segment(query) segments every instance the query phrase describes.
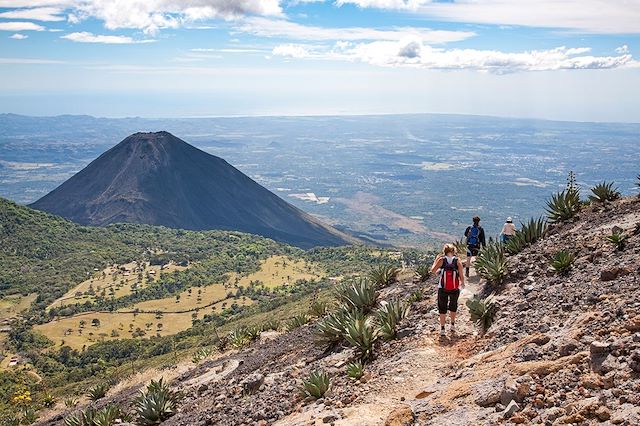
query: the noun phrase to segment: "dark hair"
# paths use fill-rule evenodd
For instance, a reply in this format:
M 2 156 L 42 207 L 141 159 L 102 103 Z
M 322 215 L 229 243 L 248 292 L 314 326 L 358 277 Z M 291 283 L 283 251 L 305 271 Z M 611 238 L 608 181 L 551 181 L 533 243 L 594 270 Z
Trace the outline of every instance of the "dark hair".
M 479 216 L 474 216 L 472 219 L 475 225 L 476 224 L 480 222 L 480 220 L 481 220 Z

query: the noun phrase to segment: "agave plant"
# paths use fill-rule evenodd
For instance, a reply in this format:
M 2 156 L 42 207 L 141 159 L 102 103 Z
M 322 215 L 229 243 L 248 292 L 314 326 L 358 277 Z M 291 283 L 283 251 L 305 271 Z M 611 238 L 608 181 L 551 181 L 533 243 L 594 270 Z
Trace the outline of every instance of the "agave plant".
M 421 289 L 416 289 L 415 291 L 411 293 L 407 299 L 407 303 L 419 302 L 423 300 L 424 296 L 423 290 Z
M 322 346 L 327 346 L 332 347 L 337 345 L 344 340 L 343 336 L 346 330 L 348 312 L 342 308 L 337 311 L 330 314 L 318 322 L 314 337 L 316 343 Z
M 344 308 L 348 310 L 356 310 L 365 313 L 370 312 L 377 303 L 377 293 L 375 283 L 365 279 L 358 279 L 360 280 L 355 280 L 344 282 L 337 286 L 335 290 L 335 297 Z
M 53 406 L 56 402 L 56 398 L 50 393 L 47 392 L 43 397 L 42 400 L 42 404 L 45 408 L 49 408 Z
M 479 326 L 483 333 L 489 329 L 493 322 L 497 311 L 497 306 L 494 301 L 493 294 L 483 299 L 476 296 L 466 301 L 466 305 L 469 310 L 471 320 L 475 322 L 477 326 Z
M 479 275 L 488 281 L 494 284 L 501 284 L 508 274 L 508 265 L 505 256 L 503 244 L 496 242 L 490 242 L 485 249 L 481 250 L 475 261 L 474 266 Z
M 552 259 L 551 265 L 554 270 L 560 274 L 566 274 L 570 270 L 575 259 L 574 254 L 564 250 L 556 253 Z
M 640 222 L 637 222 L 635 226 L 633 231 L 633 235 L 640 235 Z
M 361 378 L 364 374 L 364 366 L 362 362 L 358 360 L 357 360 L 347 364 L 346 369 L 347 375 L 351 378 L 355 380 L 357 380 Z
M 96 414 L 96 410 L 92 407 L 88 407 L 88 408 L 80 412 L 73 415 L 67 416 L 64 420 L 65 426 L 94 426 L 94 419 Z
M 96 401 L 104 397 L 105 397 L 109 387 L 106 383 L 98 383 L 87 390 L 87 396 L 90 400 L 95 401 Z
M 288 320 L 286 326 L 287 331 L 291 331 L 308 323 L 309 323 L 310 319 L 308 315 L 305 313 L 299 313 Z
M 345 340 L 354 347 L 361 360 L 368 360 L 373 354 L 374 345 L 380 335 L 380 331 L 376 326 L 374 319 L 371 317 L 365 317 L 363 318 L 356 318 L 352 319 L 347 323 L 344 335 Z
M 639 189 L 640 189 L 640 175 L 638 175 L 637 178 L 635 186 Z M 640 192 L 639 195 L 640 197 Z
M 521 229 L 511 238 L 505 244 L 505 250 L 511 254 L 516 254 L 545 236 L 547 229 L 547 221 L 542 217 L 536 219 L 532 218 L 526 223 L 521 223 Z
M 195 365 L 199 363 L 205 359 L 211 356 L 213 352 L 210 348 L 203 347 L 198 350 L 194 353 L 192 357 L 192 361 Z
M 64 419 L 65 426 L 110 426 L 112 425 L 130 421 L 131 417 L 127 413 L 123 411 L 117 405 L 109 404 L 99 410 L 90 407 L 74 415 L 68 417 Z
M 228 340 L 232 347 L 239 349 L 247 345 L 250 341 L 249 336 L 248 336 L 244 327 L 239 327 L 228 334 Z
M 423 283 L 427 281 L 431 274 L 430 270 L 430 266 L 426 264 L 420 264 L 415 270 L 415 274 L 419 281 Z
M 311 303 L 310 308 L 310 313 L 314 316 L 320 318 L 324 316 L 326 314 L 329 307 L 327 302 L 318 300 L 316 299 Z
M 395 282 L 400 271 L 399 269 L 393 266 L 389 265 L 381 265 L 373 269 L 372 269 L 369 275 L 370 280 L 379 288 L 385 287 Z
M 144 426 L 157 425 L 175 414 L 176 409 L 182 397 L 181 393 L 171 390 L 162 378 L 158 381 L 153 381 L 147 386 L 146 391 L 142 391 L 134 401 L 134 407 L 137 419 L 137 423 Z
M 329 376 L 327 372 L 323 370 L 316 370 L 311 373 L 307 379 L 303 381 L 301 392 L 303 396 L 317 399 L 322 398 L 329 388 L 331 384 Z
M 580 210 L 581 206 L 579 192 L 575 190 L 566 190 L 552 195 L 552 198 L 547 203 L 546 211 L 550 222 L 555 223 L 565 221 L 574 218 Z
M 383 303 L 380 308 L 376 312 L 376 319 L 380 334 L 385 340 L 391 340 L 395 338 L 397 334 L 397 327 L 400 321 L 408 315 L 410 308 L 410 304 L 402 302 L 398 300 L 393 300 L 387 303 Z
M 64 400 L 64 404 L 66 408 L 74 408 L 78 403 L 78 398 L 74 397 L 69 397 Z
M 318 322 L 315 334 L 315 341 L 318 345 L 323 346 L 333 347 L 339 344 L 345 340 L 344 336 L 346 332 L 348 324 L 349 324 L 357 320 L 364 320 L 365 316 L 361 311 L 347 311 L 346 309 L 342 308 L 330 314 Z
M 262 327 L 262 331 L 268 331 L 272 330 L 273 331 L 277 331 L 280 327 L 280 323 L 278 320 L 272 319 L 263 323 Z
M 455 245 L 456 253 L 463 255 L 466 255 L 467 246 L 466 239 L 464 238 L 459 239 L 461 240 L 457 240 L 453 243 L 454 247 Z
M 628 236 L 624 234 L 621 232 L 613 232 L 612 234 L 606 237 L 608 242 L 612 243 L 616 248 L 616 250 L 620 250 L 618 251 L 624 250 Z M 640 227 L 640 225 L 637 225 L 637 227 Z
M 614 182 L 602 182 L 591 188 L 591 191 L 593 195 L 589 195 L 589 199 L 593 202 L 600 202 L 613 201 L 619 199 L 621 195 L 617 188 L 613 188 Z
M 259 339 L 262 331 L 262 328 L 258 326 L 249 326 L 244 329 L 244 331 L 249 341 L 254 341 Z

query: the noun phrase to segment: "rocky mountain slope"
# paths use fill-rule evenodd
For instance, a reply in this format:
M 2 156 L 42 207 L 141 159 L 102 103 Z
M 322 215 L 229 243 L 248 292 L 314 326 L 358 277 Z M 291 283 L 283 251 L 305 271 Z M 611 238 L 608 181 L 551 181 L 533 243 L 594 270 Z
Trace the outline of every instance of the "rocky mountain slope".
M 401 274 L 397 283 L 380 290 L 379 300 L 414 297 L 410 314 L 402 322 L 397 339 L 377 343 L 374 357 L 365 367 L 366 374 L 357 381 L 345 375 L 345 364 L 354 357 L 353 349 L 341 346 L 330 352 L 314 342 L 314 323 L 287 333 L 268 332 L 244 349 L 225 352 L 195 366 L 184 363 L 176 370 L 152 373 L 170 379 L 173 386 L 186 394 L 177 414 L 162 424 L 169 425 L 448 425 L 509 425 L 513 424 L 572 425 L 640 425 L 640 257 L 640 197 L 584 207 L 577 221 L 551 227 L 548 236 L 508 259 L 511 272 L 505 283 L 492 287 L 473 273 L 462 297 L 463 301 L 474 293 L 495 295 L 498 308 L 493 325 L 482 335 L 470 321 L 466 307 L 461 307 L 457 333 L 439 337 L 433 278 L 425 284 L 411 279 L 411 271 Z M 333 381 L 330 389 L 321 399 L 303 399 L 298 392 L 302 380 L 316 369 L 325 369 Z M 126 406 L 149 377 L 145 376 L 124 385 L 97 404 L 115 402 Z M 560 250 L 569 250 L 577 256 L 572 269 L 564 276 L 549 267 L 551 257 Z M 629 237 L 620 251 L 605 239 L 615 227 Z M 58 424 L 63 415 L 56 416 L 48 424 Z M 418 288 L 424 291 L 424 298 L 415 297 Z
M 284 201 L 220 158 L 204 152 L 166 132 L 152 133 L 137 133 L 128 137 L 102 155 L 50 193 L 33 203 L 31 207 L 61 216 L 81 224 L 100 226 L 119 222 L 161 225 L 173 228 L 196 230 L 220 229 L 241 231 L 260 235 L 301 247 L 345 245 L 354 240 Z

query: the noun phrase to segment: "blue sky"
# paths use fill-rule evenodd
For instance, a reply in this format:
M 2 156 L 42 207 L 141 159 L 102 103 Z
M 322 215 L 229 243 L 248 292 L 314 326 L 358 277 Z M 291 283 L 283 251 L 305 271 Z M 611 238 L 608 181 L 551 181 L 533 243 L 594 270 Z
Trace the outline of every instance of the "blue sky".
M 336 1 L 226 0 L 0 0 L 0 111 L 37 115 L 84 114 L 103 116 L 164 116 L 353 114 L 423 112 L 481 114 L 586 121 L 640 121 L 640 0 L 474 0 L 452 1 L 412 0 L 340 0 Z

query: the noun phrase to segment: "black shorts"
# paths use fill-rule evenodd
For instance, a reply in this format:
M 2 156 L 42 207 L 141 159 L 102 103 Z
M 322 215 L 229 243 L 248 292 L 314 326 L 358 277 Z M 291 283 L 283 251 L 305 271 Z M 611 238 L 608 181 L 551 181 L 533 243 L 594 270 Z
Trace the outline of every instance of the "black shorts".
M 467 246 L 467 256 L 477 256 L 479 252 L 480 248 L 479 246 Z
M 438 309 L 440 314 L 446 314 L 447 310 L 453 312 L 457 312 L 458 303 L 458 299 L 460 294 L 460 290 L 456 290 L 448 292 L 441 288 L 438 288 L 438 297 L 437 295 Z

